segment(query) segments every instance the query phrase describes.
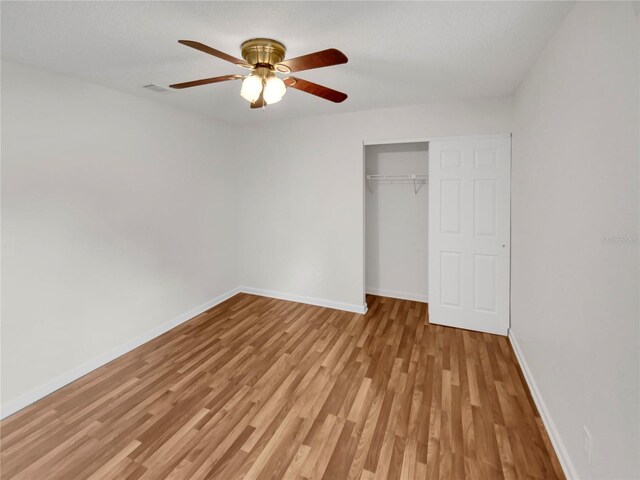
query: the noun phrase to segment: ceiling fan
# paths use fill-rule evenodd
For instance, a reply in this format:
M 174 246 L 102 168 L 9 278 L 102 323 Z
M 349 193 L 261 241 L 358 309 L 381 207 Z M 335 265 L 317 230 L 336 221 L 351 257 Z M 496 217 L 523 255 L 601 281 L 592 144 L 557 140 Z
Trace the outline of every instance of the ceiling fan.
M 286 48 L 282 43 L 272 39 L 262 38 L 255 38 L 243 42 L 241 46 L 241 53 L 244 60 L 237 58 L 198 42 L 189 40 L 179 40 L 179 43 L 251 70 L 249 75 L 232 74 L 170 85 L 171 88 L 180 89 L 226 81 L 243 79 L 241 91 L 241 96 L 251 103 L 251 108 L 261 108 L 280 101 L 286 92 L 287 87 L 306 92 L 336 103 L 342 102 L 347 98 L 346 94 L 290 75 L 282 80 L 275 73 L 285 74 L 347 63 L 348 59 L 343 53 L 336 49 L 329 49 L 290 59 L 285 61 Z

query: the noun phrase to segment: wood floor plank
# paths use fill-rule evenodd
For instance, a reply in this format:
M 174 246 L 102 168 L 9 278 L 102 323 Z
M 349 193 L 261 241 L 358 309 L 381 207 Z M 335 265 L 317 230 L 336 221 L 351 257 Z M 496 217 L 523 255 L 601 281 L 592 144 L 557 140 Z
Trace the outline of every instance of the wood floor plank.
M 63 388 L 0 423 L 0 476 L 1 480 L 28 479 L 169 479 L 173 480 L 270 478 L 344 480 L 479 479 L 560 479 L 564 476 L 507 338 L 428 324 L 427 304 L 369 295 L 369 313 L 362 315 L 240 293 L 234 297 Z

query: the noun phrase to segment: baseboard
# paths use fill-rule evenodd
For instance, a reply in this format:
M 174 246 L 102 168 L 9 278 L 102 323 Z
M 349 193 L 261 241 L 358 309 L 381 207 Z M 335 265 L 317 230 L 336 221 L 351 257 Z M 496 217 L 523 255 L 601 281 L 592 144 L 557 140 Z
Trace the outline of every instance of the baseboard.
M 366 287 L 365 290 L 367 294 L 375 295 L 405 300 L 415 301 L 417 302 L 428 303 L 428 295 L 415 294 L 406 292 L 383 289 L 379 289 L 370 287 Z
M 579 478 L 569 455 L 549 412 L 528 365 L 516 339 L 510 329 L 508 336 L 529 388 L 544 425 L 549 435 L 552 444 L 564 473 L 567 479 L 577 479 Z
M 5 404 L 0 407 L 0 419 L 5 418 L 85 375 L 125 354 L 147 342 L 185 322 L 239 293 L 239 289 L 235 288 L 211 300 L 188 311 L 169 321 L 104 354 L 69 371 Z
M 310 297 L 287 293 L 268 290 L 250 287 L 242 286 L 238 288 L 240 292 L 250 294 L 267 297 L 313 305 L 362 314 L 365 314 L 368 306 L 364 305 L 351 304 Z

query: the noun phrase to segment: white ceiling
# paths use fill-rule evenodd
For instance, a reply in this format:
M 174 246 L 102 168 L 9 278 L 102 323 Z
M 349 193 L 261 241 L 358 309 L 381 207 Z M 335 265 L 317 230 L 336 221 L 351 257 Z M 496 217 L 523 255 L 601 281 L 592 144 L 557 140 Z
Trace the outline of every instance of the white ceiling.
M 55 71 L 235 123 L 427 103 L 455 99 L 509 95 L 513 92 L 545 43 L 558 26 L 572 4 L 565 2 L 155 2 L 3 2 L 1 6 L 1 48 L 3 58 Z M 248 104 L 239 96 L 240 82 L 236 81 L 156 94 L 141 87 L 150 83 L 162 85 L 245 71 L 229 63 L 178 44 L 177 39 L 196 40 L 238 57 L 240 42 L 257 35 L 281 40 L 288 48 L 288 58 L 332 47 L 342 50 L 349 58 L 348 64 L 298 73 L 300 77 L 348 93 L 349 97 L 343 104 L 334 104 L 295 90 L 290 90 L 282 101 L 263 110 L 250 110 Z

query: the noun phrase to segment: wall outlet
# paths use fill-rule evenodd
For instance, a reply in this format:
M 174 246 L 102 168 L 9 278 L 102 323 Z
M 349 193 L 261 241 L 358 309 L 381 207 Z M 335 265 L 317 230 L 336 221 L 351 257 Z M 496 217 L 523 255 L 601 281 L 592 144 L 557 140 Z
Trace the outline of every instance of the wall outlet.
M 583 449 L 587 459 L 589 465 L 592 461 L 592 437 L 589 431 L 585 425 L 583 425 Z

